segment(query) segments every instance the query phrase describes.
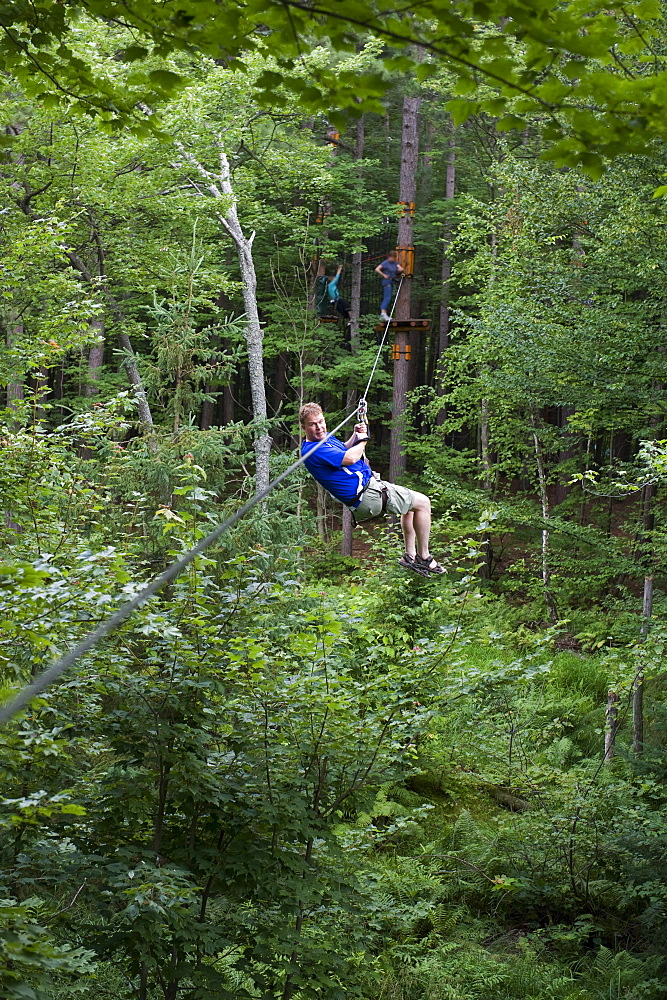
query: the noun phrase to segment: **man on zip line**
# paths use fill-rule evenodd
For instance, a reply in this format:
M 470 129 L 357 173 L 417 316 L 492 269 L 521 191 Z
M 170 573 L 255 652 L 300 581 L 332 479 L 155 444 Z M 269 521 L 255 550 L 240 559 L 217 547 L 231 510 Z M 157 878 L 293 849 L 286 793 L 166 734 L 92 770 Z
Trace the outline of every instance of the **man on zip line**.
M 431 524 L 431 506 L 429 498 L 423 494 L 382 480 L 377 473 L 373 473 L 364 456 L 366 444 L 369 439 L 367 424 L 357 422 L 352 436 L 345 443 L 333 436 L 309 458 L 305 458 L 304 465 L 310 473 L 328 492 L 352 511 L 357 524 L 379 517 L 386 511 L 400 515 L 405 548 L 405 552 L 399 560 L 400 565 L 423 576 L 444 574 L 445 570 L 429 553 L 429 540 Z M 301 407 L 299 416 L 306 440 L 302 443 L 301 456 L 307 456 L 315 444 L 327 437 L 326 420 L 319 404 L 310 402 Z

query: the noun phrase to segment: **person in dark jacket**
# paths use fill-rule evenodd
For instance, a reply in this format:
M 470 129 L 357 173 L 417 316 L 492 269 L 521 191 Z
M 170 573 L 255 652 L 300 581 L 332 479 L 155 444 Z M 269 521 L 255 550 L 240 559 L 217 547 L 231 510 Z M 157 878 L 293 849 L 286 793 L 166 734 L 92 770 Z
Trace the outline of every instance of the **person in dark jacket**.
M 335 310 L 347 320 L 350 320 L 349 304 L 340 296 L 339 285 L 341 275 L 343 267 L 339 265 L 335 275 L 328 281 L 327 290 L 330 302 L 333 306 Z
M 392 296 L 394 283 L 404 271 L 403 267 L 398 263 L 398 253 L 395 251 L 390 251 L 384 261 L 374 269 L 382 277 L 382 297 L 380 311 L 380 316 L 383 321 L 388 322 L 390 318 L 387 312 Z

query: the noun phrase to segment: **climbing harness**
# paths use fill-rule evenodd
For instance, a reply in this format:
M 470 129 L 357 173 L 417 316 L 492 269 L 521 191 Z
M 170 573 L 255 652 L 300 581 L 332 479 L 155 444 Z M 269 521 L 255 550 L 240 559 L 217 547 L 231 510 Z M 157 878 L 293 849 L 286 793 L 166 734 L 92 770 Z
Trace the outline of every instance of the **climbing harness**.
M 355 416 L 365 423 L 367 415 L 367 396 L 383 349 L 395 306 L 403 281 L 402 276 L 377 354 L 363 395 L 360 399 L 358 406 L 304 456 L 298 459 L 228 518 L 222 522 L 179 559 L 173 563 L 133 598 L 127 602 L 66 654 L 57 660 L 39 675 L 14 698 L 0 707 L 0 726 L 11 719 L 57 679 L 100 640 L 116 628 L 146 601 L 179 575 L 193 560 L 207 549 L 248 512 L 265 498 L 309 457 Z

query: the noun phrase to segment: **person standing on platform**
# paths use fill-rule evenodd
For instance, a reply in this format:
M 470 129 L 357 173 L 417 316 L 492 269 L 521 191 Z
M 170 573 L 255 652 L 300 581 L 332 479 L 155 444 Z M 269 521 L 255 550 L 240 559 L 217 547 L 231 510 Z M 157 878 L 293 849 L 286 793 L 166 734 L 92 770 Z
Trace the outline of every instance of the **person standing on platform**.
M 382 277 L 382 296 L 380 310 L 380 317 L 385 323 L 390 320 L 387 310 L 391 302 L 393 291 L 393 286 L 399 275 L 404 274 L 404 269 L 398 262 L 398 255 L 397 251 L 391 251 L 387 254 L 387 258 L 379 265 L 374 270 Z

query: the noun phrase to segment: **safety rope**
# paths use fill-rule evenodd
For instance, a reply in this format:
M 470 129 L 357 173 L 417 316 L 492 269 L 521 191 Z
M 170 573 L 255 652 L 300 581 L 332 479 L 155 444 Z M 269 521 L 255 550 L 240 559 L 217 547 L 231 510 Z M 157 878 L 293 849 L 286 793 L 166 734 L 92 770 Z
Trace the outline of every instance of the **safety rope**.
M 365 390 L 359 401 L 357 412 L 357 416 L 358 422 L 367 422 L 367 413 L 368 407 L 366 398 L 376 370 L 385 342 L 387 334 L 404 279 L 404 275 L 401 275 L 398 287 L 385 328 L 375 359 Z
M 11 719 L 50 685 L 101 639 L 115 629 L 147 600 L 180 574 L 193 560 L 208 548 L 255 506 L 268 496 L 276 486 L 282 482 L 356 415 L 356 408 L 305 455 L 293 463 L 262 490 L 258 492 L 232 515 L 216 527 L 203 539 L 159 575 L 133 598 L 127 602 L 76 645 L 72 650 L 58 659 L 28 685 L 13 699 L 0 707 L 0 726 Z

